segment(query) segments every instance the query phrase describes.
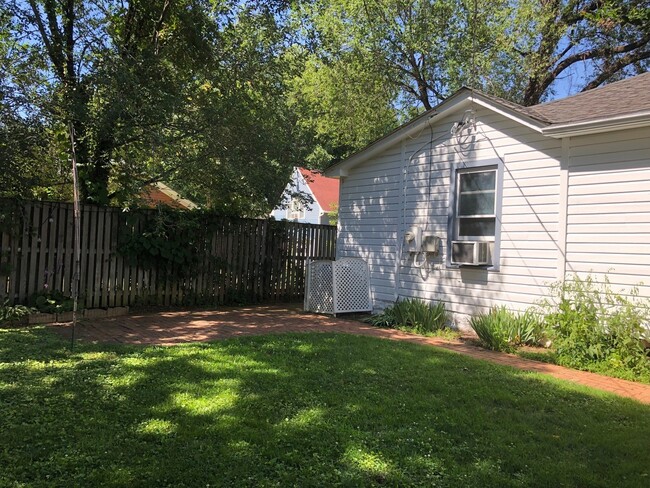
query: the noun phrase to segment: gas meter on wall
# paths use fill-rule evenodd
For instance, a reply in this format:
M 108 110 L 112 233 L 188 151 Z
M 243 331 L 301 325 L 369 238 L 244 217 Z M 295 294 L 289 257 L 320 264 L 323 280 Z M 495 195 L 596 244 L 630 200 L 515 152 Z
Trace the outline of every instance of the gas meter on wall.
M 422 233 L 420 227 L 411 227 L 404 235 L 404 250 L 408 252 L 420 252 L 422 244 Z
M 437 255 L 439 253 L 440 245 L 440 237 L 432 234 L 424 234 L 422 238 L 422 244 L 421 248 L 423 252 L 430 253 Z

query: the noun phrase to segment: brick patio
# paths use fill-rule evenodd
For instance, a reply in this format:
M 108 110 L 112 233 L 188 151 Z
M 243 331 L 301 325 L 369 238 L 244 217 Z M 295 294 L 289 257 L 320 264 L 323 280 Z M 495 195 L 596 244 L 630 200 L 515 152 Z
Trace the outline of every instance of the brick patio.
M 294 305 L 282 306 L 265 306 L 230 308 L 205 311 L 173 311 L 154 313 L 134 314 L 126 316 L 85 321 L 78 325 L 77 336 L 80 340 L 114 343 L 171 345 L 183 343 L 214 340 L 240 336 L 290 332 L 336 332 L 370 336 L 439 347 L 476 358 L 529 371 L 543 373 L 565 380 L 610 392 L 645 403 L 650 405 L 650 385 L 611 378 L 592 373 L 573 370 L 559 366 L 520 358 L 513 355 L 485 350 L 460 341 L 425 337 L 394 330 L 377 328 L 355 321 L 305 313 Z M 52 328 L 69 337 L 71 324 L 59 324 Z

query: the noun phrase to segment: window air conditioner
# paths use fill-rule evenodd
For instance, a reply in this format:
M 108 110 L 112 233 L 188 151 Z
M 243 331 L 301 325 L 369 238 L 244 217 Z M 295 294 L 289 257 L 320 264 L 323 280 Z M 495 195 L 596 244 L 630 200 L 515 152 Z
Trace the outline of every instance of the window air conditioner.
M 451 263 L 461 265 L 471 265 L 476 266 L 489 264 L 489 242 L 463 241 L 452 241 Z

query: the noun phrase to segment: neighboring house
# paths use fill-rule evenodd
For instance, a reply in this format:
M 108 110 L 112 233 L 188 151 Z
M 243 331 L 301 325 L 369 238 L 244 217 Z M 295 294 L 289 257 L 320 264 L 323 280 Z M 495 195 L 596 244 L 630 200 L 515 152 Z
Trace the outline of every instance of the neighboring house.
M 172 208 L 189 210 L 197 208 L 197 205 L 189 200 L 183 198 L 175 191 L 163 183 L 158 182 L 144 187 L 140 194 L 140 199 L 144 206 L 149 207 L 155 207 L 161 205 L 168 206 Z
M 337 257 L 363 257 L 370 265 L 374 309 L 380 310 L 401 296 L 443 301 L 454 314 L 460 327 L 465 327 L 467 315 L 502 304 L 514 309 L 524 309 L 548 294 L 548 285 L 574 273 L 589 274 L 601 281 L 607 277 L 616 291 L 646 281 L 639 289 L 641 296 L 650 296 L 650 73 L 645 74 L 549 103 L 525 107 L 466 88 L 347 159 L 330 167 L 324 174 L 341 179 Z M 420 239 L 427 250 L 439 249 L 439 254 L 408 251 L 421 250 Z M 410 230 L 414 239 L 404 239 Z
M 291 220 L 304 223 L 321 224 L 329 224 L 330 214 L 337 209 L 339 194 L 339 179 L 325 177 L 321 173 L 303 168 L 294 168 L 291 179 L 284 191 L 282 201 L 270 214 L 277 220 Z

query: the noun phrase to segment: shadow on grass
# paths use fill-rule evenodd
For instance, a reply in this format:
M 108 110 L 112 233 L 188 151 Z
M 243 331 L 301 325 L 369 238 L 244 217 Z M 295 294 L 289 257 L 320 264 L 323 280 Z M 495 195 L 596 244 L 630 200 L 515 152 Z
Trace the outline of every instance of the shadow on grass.
M 0 485 L 159 486 L 366 486 L 383 485 L 464 486 L 643 486 L 648 479 L 650 408 L 634 402 L 427 347 L 356 336 L 329 334 L 278 335 L 173 347 L 154 347 L 83 345 L 70 354 L 66 343 L 44 329 L 0 330 L 0 431 L 4 437 L 0 451 Z

